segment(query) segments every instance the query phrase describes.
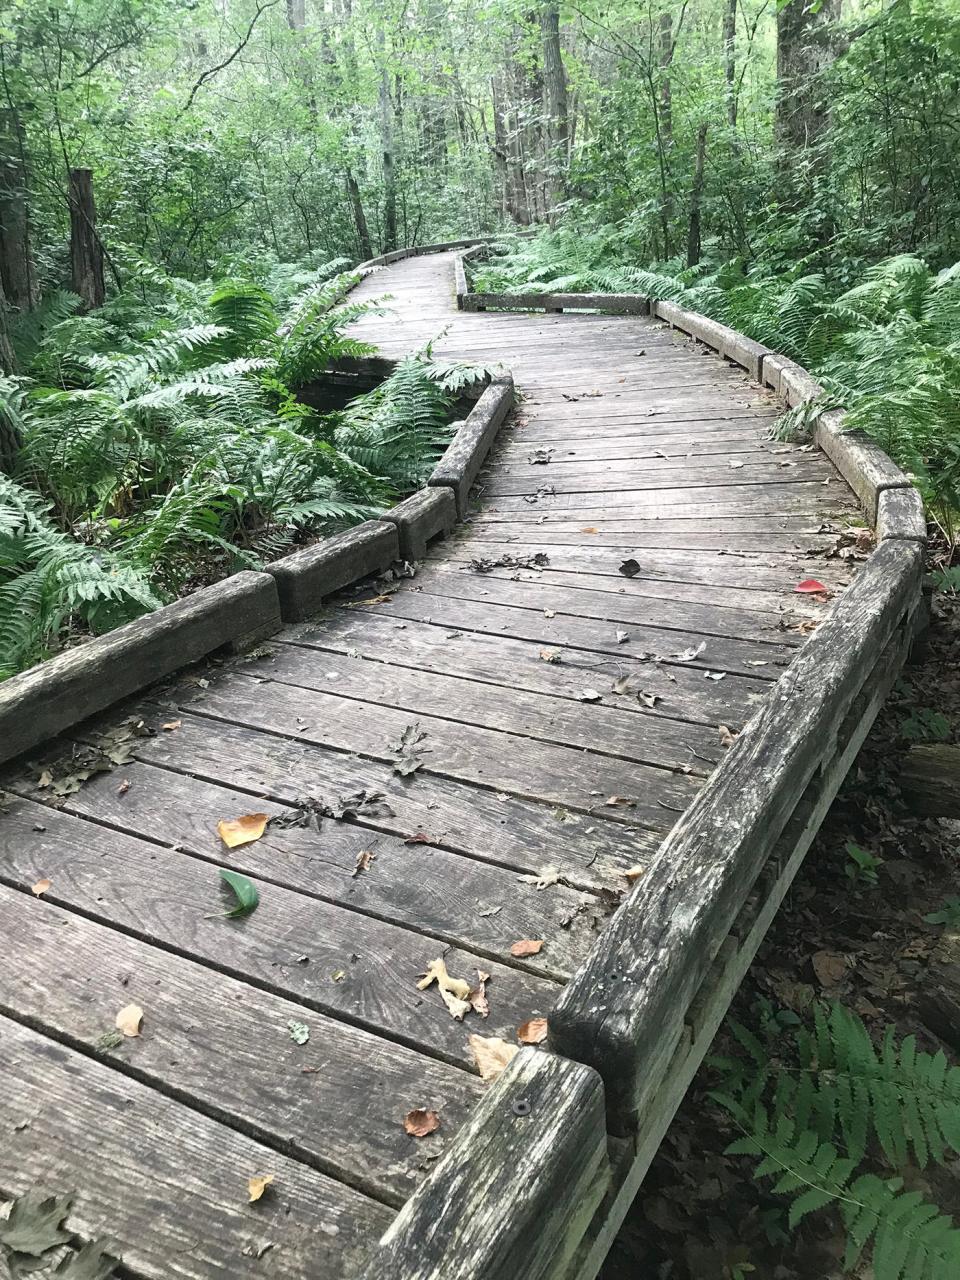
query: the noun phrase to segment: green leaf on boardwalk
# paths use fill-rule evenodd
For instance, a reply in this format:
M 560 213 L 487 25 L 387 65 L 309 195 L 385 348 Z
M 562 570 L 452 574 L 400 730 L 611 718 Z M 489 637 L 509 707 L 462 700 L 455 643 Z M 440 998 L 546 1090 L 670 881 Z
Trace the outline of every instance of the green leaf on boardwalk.
M 305 1023 L 294 1020 L 288 1021 L 288 1028 L 291 1039 L 298 1045 L 302 1045 L 306 1044 L 310 1036 L 309 1026 Z
M 221 869 L 220 874 L 222 880 L 236 898 L 236 904 L 226 915 L 231 918 L 243 917 L 251 913 L 259 905 L 259 895 L 255 886 L 247 877 L 227 869 Z
M 72 1233 L 62 1226 L 71 1206 L 71 1197 L 45 1197 L 40 1193 L 30 1191 L 15 1200 L 6 1221 L 0 1222 L 0 1244 L 12 1253 L 28 1254 L 36 1257 L 51 1249 L 72 1239 Z
M 107 1252 L 107 1244 L 103 1241 L 90 1241 L 82 1246 L 77 1252 L 69 1254 L 62 1262 L 55 1273 L 56 1280 L 110 1280 L 119 1264 L 119 1260 Z

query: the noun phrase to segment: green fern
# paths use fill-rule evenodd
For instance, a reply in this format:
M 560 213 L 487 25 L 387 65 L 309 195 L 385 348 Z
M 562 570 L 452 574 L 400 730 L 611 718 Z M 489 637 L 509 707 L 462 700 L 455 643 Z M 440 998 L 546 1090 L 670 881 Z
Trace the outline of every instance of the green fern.
M 911 1157 L 922 1169 L 931 1159 L 942 1164 L 950 1151 L 960 1151 L 960 1067 L 950 1067 L 942 1051 L 932 1055 L 918 1051 L 913 1035 L 899 1041 L 889 1027 L 877 1049 L 861 1019 L 838 1004 L 815 1009 L 812 1028 L 799 1027 L 794 1038 L 796 1066 L 782 1065 L 785 1056 L 779 1043 L 776 1063 L 764 1042 L 738 1023 L 730 1027 L 746 1059 L 714 1059 L 724 1078 L 724 1087 L 711 1095 L 731 1114 L 744 1133 L 728 1152 L 761 1157 L 755 1173 L 759 1178 L 776 1177 L 775 1193 L 793 1196 L 789 1219 L 792 1228 L 809 1212 L 837 1203 L 848 1231 L 847 1267 L 853 1266 L 867 1244 L 872 1241 L 875 1280 L 941 1280 L 960 1273 L 960 1231 L 917 1193 L 903 1193 L 899 1177 L 883 1178 L 861 1167 L 874 1142 L 892 1170 L 903 1169 Z

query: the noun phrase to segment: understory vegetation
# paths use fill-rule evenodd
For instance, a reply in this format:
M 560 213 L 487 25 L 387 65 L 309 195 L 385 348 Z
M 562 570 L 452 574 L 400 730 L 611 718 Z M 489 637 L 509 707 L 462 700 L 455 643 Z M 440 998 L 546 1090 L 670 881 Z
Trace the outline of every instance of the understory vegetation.
M 337 358 L 366 356 L 373 348 L 346 334 L 347 325 L 377 305 L 342 300 L 356 278 L 332 263 L 310 270 L 276 266 L 264 276 L 195 283 L 144 270 L 141 296 L 121 295 L 93 314 L 77 314 L 77 297 L 56 293 L 13 334 L 27 373 L 0 381 L 0 429 L 11 463 L 0 479 L 0 675 L 10 675 L 67 640 L 75 623 L 97 634 L 238 567 L 255 568 L 310 538 L 371 517 L 422 483 L 447 443 L 457 392 L 482 371 L 432 362 L 427 351 L 404 359 L 381 385 L 334 412 L 319 413 L 296 397 Z

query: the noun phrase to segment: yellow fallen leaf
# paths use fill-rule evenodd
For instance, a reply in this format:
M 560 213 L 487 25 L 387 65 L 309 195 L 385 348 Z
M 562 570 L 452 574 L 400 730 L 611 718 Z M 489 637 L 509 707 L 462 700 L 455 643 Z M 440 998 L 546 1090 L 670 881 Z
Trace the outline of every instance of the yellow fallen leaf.
M 621 873 L 625 878 L 632 883 L 640 878 L 645 874 L 646 870 L 643 866 L 636 865 Z
M 470 994 L 471 988 L 469 983 L 461 979 L 451 977 L 448 973 L 443 958 L 430 962 L 424 975 L 418 982 L 416 987 L 420 990 L 426 990 L 435 980 L 442 993 L 446 990 L 461 1000 L 467 1000 Z
M 406 1133 L 417 1138 L 422 1138 L 437 1130 L 440 1125 L 440 1117 L 437 1111 L 422 1109 L 413 1109 L 404 1117 L 403 1124 Z
M 224 844 L 229 848 L 235 848 L 260 839 L 264 833 L 269 818 L 267 814 L 258 813 L 244 815 L 234 820 L 220 820 L 217 825 L 217 831 Z
M 50 879 L 42 878 L 32 885 L 31 892 L 38 897 L 44 894 L 51 888 L 52 883 Z
M 543 940 L 536 940 L 524 939 L 516 942 L 511 945 L 510 950 L 511 955 L 517 958 L 524 958 L 538 954 L 542 948 L 543 944 Z
M 170 732 L 178 730 L 182 724 L 181 719 L 171 721 L 161 724 L 162 730 Z
M 270 1174 L 266 1175 L 257 1175 L 253 1176 L 248 1179 L 248 1189 L 249 1203 L 253 1203 L 259 1200 L 263 1195 L 266 1189 L 274 1180 L 274 1175 Z
M 517 1037 L 521 1044 L 528 1045 L 535 1045 L 543 1043 L 546 1039 L 548 1034 L 548 1020 L 544 1018 L 534 1018 L 521 1025 L 517 1032 Z
M 140 1035 L 144 1012 L 142 1008 L 135 1004 L 129 1004 L 120 1010 L 116 1016 L 115 1023 L 116 1028 L 122 1032 L 125 1037 L 136 1037 Z
M 482 1079 L 486 1081 L 496 1080 L 519 1050 L 518 1046 L 510 1044 L 498 1037 L 485 1037 L 473 1034 L 467 1039 Z

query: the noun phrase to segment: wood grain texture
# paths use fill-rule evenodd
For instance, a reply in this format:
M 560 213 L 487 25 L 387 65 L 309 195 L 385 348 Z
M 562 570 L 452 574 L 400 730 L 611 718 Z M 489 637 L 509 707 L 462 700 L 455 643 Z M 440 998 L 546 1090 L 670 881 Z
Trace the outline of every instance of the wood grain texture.
M 457 518 L 456 501 L 451 491 L 445 488 L 421 489 L 384 513 L 380 519 L 396 526 L 399 540 L 399 557 L 408 561 L 422 560 L 426 554 L 428 544 L 436 537 L 446 534 L 455 526 Z
M 281 625 L 276 587 L 268 575 L 244 571 L 43 662 L 0 683 L 0 763 L 7 761 L 115 702 L 229 643 L 240 649 L 278 631 Z
M 551 1041 L 561 1053 L 598 1066 L 607 1087 L 610 1124 L 617 1133 L 631 1132 L 653 1095 L 682 1032 L 683 1015 L 769 853 L 837 733 L 868 674 L 903 617 L 918 602 L 920 549 L 910 542 L 888 542 L 881 545 L 831 615 L 780 680 L 771 697 L 738 738 L 721 768 L 664 842 L 653 873 L 640 882 L 604 934 L 589 962 L 565 989 L 551 1018 Z
M 387 568 L 399 555 L 398 531 L 394 524 L 371 520 L 363 523 L 284 557 L 265 567 L 275 580 L 284 621 L 299 621 L 318 611 L 326 598 L 344 586 L 368 575 Z
M 415 1107 L 435 1108 L 443 1116 L 443 1133 L 425 1147 L 436 1155 L 464 1122 L 484 1090 L 481 1082 L 457 1069 L 178 956 L 26 894 L 0 887 L 0 927 L 9 947 L 0 986 L 0 1007 L 49 1033 L 166 1092 L 177 1096 L 222 1121 L 377 1199 L 399 1207 L 424 1175 L 423 1150 L 402 1129 L 403 1114 Z M 97 1049 L 121 1008 L 132 1001 L 145 1010 L 142 1034 L 105 1051 Z M 308 1024 L 311 1037 L 305 1045 L 296 1044 L 288 1031 L 291 1020 Z M 229 1062 L 229 1087 L 224 1087 L 223 1068 Z
M 517 880 L 515 871 L 422 843 L 407 844 L 398 836 L 303 811 L 193 778 L 189 787 L 189 805 L 182 805 L 184 787 L 181 775 L 137 761 L 123 770 L 127 787 L 121 795 L 114 775 L 99 775 L 66 803 L 65 810 L 97 819 L 123 831 L 178 848 L 232 869 L 399 925 L 415 922 L 418 931 L 444 945 L 458 945 L 511 965 L 509 946 L 521 937 L 550 939 L 539 955 L 524 961 L 523 969 L 546 977 L 565 978 L 586 956 L 608 911 L 595 896 L 558 884 L 547 894 Z M 270 824 L 261 840 L 227 851 L 216 830 L 219 820 L 241 811 L 263 811 L 286 822 L 305 821 L 306 826 Z M 358 859 L 365 850 L 374 856 L 358 875 Z
M 0 1091 L 0 1127 L 5 1136 L 0 1153 L 0 1193 L 12 1197 L 39 1188 L 52 1195 L 73 1195 L 67 1227 L 87 1239 L 108 1237 L 117 1243 L 126 1274 L 146 1280 L 209 1280 L 213 1277 L 353 1280 L 359 1274 L 376 1238 L 391 1223 L 392 1211 L 328 1177 L 239 1133 L 120 1073 L 5 1018 L 0 1018 L 0 1075 L 17 1085 Z M 275 1175 L 271 1192 L 253 1206 L 247 1203 L 247 1178 L 263 1172 Z
M 508 1067 L 428 1180 L 400 1212 L 368 1264 L 363 1280 L 481 1280 L 542 1280 L 561 1275 L 604 1192 L 609 1175 L 603 1115 L 603 1090 L 598 1076 L 585 1067 L 525 1048 Z
M 0 828 L 0 881 L 24 892 L 42 876 L 53 882 L 44 899 L 169 949 L 320 1012 L 470 1070 L 475 1066 L 466 1041 L 471 1030 L 513 1038 L 515 1029 L 532 1016 L 545 1016 L 557 989 L 557 984 L 458 948 L 445 953 L 450 973 L 473 980 L 479 967 L 492 975 L 489 1019 L 470 1014 L 473 1028 L 453 1019 L 434 990 L 421 993 L 415 983 L 444 948 L 437 940 L 272 884 L 256 881 L 261 904 L 244 919 L 230 919 L 217 868 L 191 856 L 19 800 Z

